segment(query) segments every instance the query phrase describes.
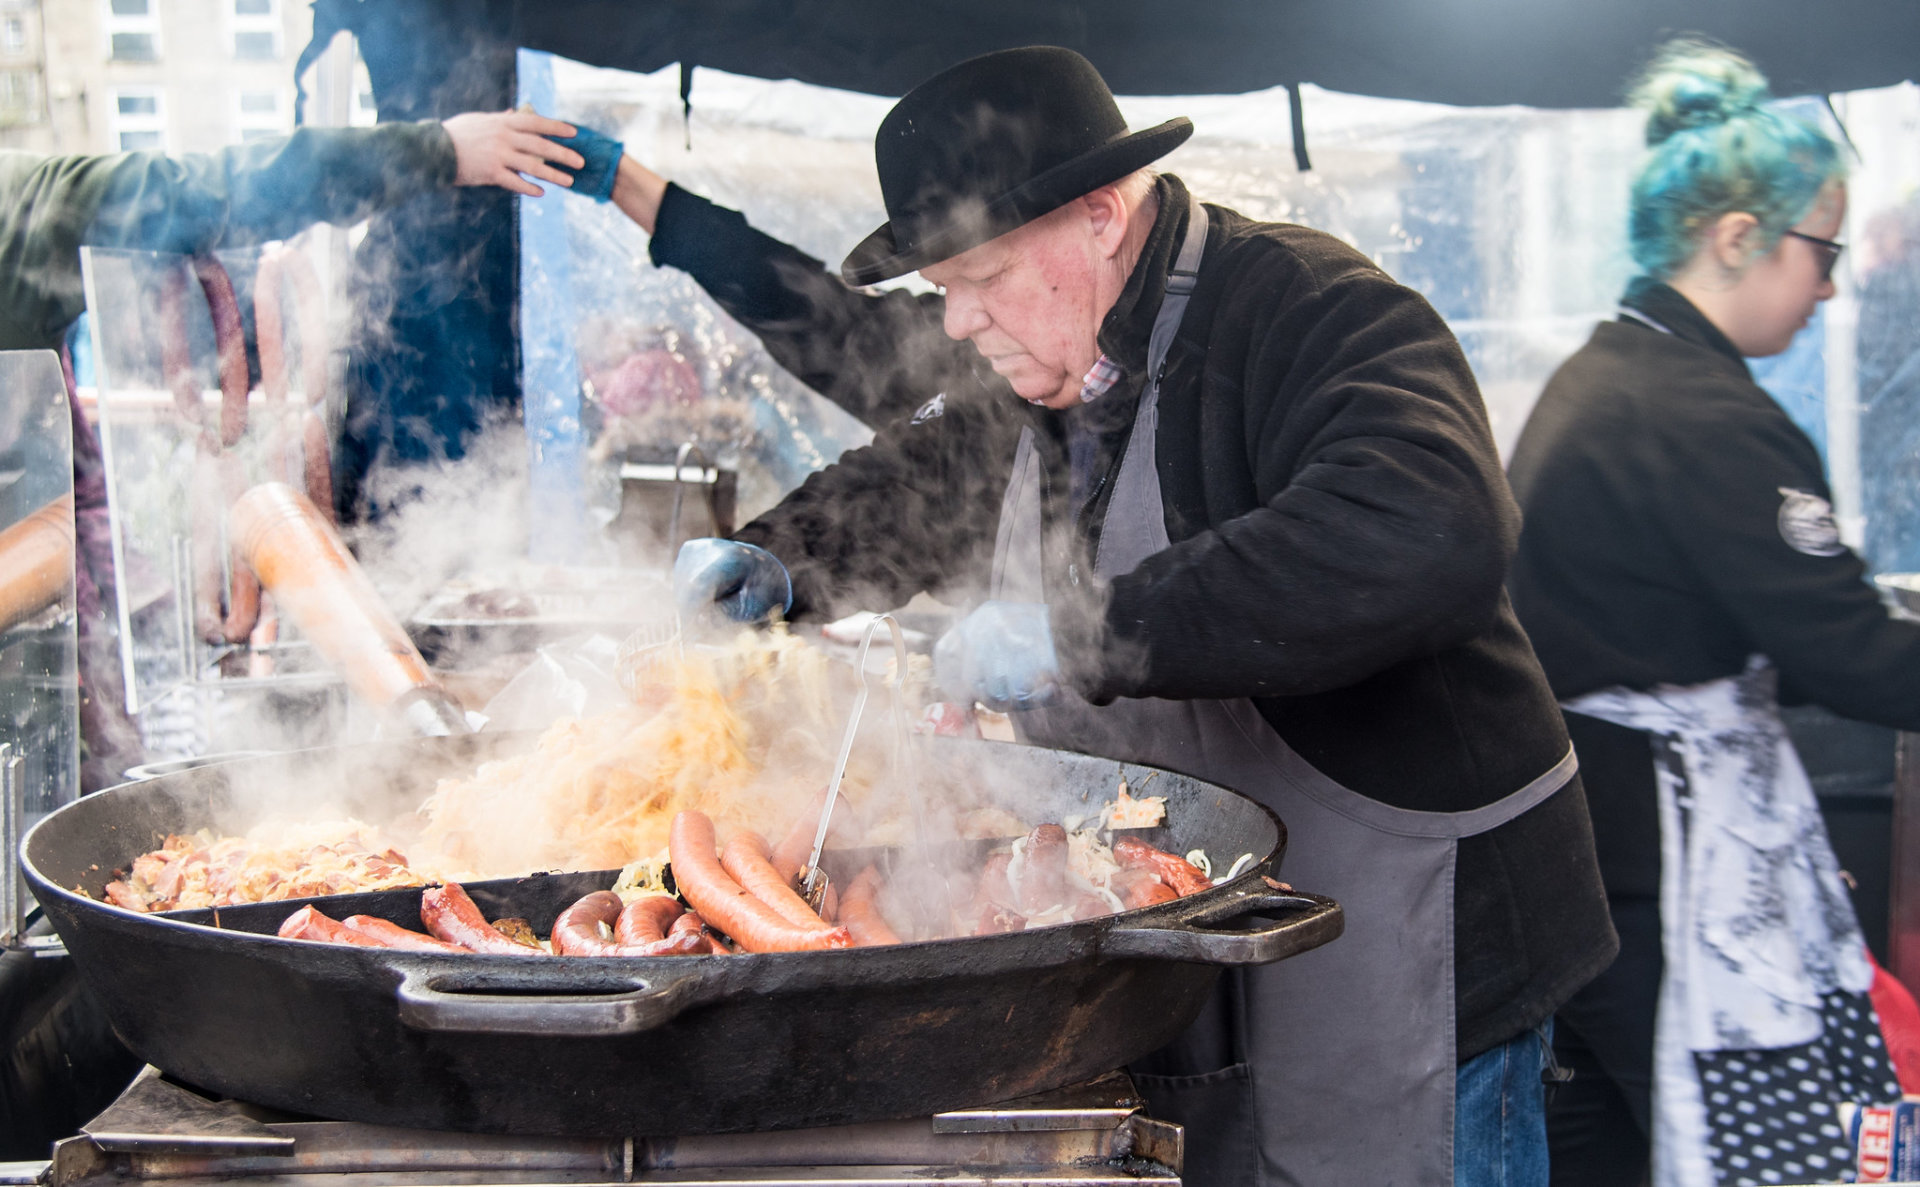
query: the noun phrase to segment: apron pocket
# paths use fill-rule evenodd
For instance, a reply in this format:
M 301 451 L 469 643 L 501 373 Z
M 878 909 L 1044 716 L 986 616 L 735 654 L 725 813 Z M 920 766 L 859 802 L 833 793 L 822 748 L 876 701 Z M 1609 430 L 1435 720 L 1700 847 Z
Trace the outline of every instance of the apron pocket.
M 1251 1187 L 1258 1182 L 1258 1153 L 1254 1138 L 1253 1092 L 1248 1065 L 1237 1063 L 1214 1071 L 1195 1075 L 1162 1075 L 1132 1072 L 1135 1085 L 1148 1102 L 1148 1113 L 1155 1118 L 1180 1124 L 1185 1128 L 1185 1163 L 1182 1182 L 1222 1187 Z

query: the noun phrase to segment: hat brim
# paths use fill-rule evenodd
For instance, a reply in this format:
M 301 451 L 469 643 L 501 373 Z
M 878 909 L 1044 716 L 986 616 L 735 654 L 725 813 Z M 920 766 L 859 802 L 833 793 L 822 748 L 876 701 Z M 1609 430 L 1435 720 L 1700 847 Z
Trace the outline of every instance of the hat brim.
M 1010 231 L 1104 185 L 1110 184 L 1162 157 L 1187 140 L 1193 131 L 1190 119 L 1178 117 L 1152 128 L 1120 137 L 1042 173 L 993 202 L 980 217 L 938 227 L 903 251 L 896 242 L 891 220 L 864 238 L 849 254 L 841 266 L 841 275 L 850 285 L 863 286 L 886 281 L 952 257 Z

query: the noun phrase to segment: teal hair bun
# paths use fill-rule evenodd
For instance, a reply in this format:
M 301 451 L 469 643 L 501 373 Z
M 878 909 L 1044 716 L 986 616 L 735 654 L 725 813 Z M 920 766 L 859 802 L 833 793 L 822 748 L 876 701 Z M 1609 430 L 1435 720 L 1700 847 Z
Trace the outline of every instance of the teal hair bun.
M 1724 123 L 1734 118 L 1759 111 L 1771 96 L 1766 78 L 1750 60 L 1732 49 L 1697 40 L 1671 42 L 1660 50 L 1629 93 L 1629 103 L 1648 112 L 1646 143 L 1654 147 L 1681 131 Z

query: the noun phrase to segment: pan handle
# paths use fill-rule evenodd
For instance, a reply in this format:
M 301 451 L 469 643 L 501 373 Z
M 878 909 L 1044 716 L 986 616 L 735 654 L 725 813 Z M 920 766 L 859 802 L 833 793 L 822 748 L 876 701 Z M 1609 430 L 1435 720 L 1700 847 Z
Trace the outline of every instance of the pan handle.
M 1102 954 L 1223 965 L 1252 965 L 1269 963 L 1301 953 L 1337 938 L 1345 928 L 1342 908 L 1334 900 L 1309 893 L 1247 890 L 1217 899 L 1199 895 L 1185 910 L 1152 922 L 1107 930 L 1100 943 Z M 1218 926 L 1250 914 L 1280 916 L 1274 919 L 1255 920 L 1253 927 L 1231 928 Z
M 417 1030 L 488 1034 L 568 1037 L 614 1036 L 639 1033 L 662 1026 L 709 995 L 704 991 L 712 979 L 695 972 L 610 977 L 603 985 L 622 982 L 632 987 L 610 992 L 572 992 L 520 978 L 459 975 L 440 970 L 407 972 L 396 991 L 399 1018 Z

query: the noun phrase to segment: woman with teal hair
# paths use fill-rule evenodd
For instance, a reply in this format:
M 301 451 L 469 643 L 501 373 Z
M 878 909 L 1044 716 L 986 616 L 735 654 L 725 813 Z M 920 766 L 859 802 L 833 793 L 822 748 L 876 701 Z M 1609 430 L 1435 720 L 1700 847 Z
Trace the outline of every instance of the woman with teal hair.
M 1834 1181 L 1852 1174 L 1838 1103 L 1883 1103 L 1899 1095 L 1868 992 L 1875 975 L 1807 779 L 1777 714 L 1779 688 L 1858 719 L 1920 730 L 1920 625 L 1890 619 L 1836 528 L 1821 460 L 1813 444 L 1753 380 L 1744 359 L 1782 353 L 1833 290 L 1846 198 L 1843 154 L 1821 127 L 1775 106 L 1755 65 L 1730 50 L 1689 40 L 1663 49 L 1632 93 L 1647 113 L 1648 154 L 1633 184 L 1628 240 L 1639 271 L 1618 311 L 1550 380 L 1517 444 L 1509 472 L 1525 518 L 1509 589 L 1563 709 L 1581 761 L 1608 900 L 1623 945 L 1617 962 L 1557 1014 L 1556 1051 L 1578 1074 L 1557 1098 L 1551 1120 L 1555 1184 L 1693 1184 Z

